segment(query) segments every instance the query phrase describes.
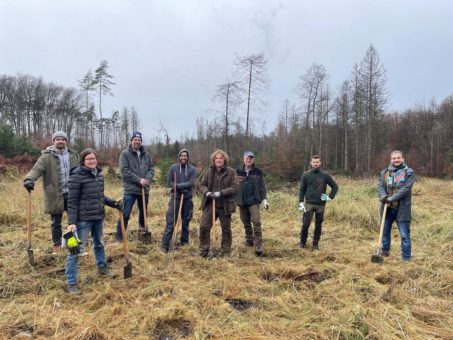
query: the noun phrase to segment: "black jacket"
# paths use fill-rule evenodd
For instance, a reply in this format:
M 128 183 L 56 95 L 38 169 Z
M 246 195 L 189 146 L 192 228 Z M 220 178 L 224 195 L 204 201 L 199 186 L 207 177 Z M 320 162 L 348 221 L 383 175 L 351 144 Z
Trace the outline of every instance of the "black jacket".
M 68 224 L 76 224 L 81 221 L 101 220 L 105 217 L 104 204 L 112 207 L 116 207 L 116 202 L 108 197 L 104 196 L 104 179 L 101 173 L 102 169 L 98 168 L 96 172 L 84 166 L 72 168 L 69 179 L 69 186 L 67 206 L 68 218 Z
M 319 169 L 314 170 L 312 169 L 303 173 L 301 180 L 299 194 L 299 202 L 304 202 L 304 197 L 307 203 L 318 205 L 324 205 L 327 203 L 321 200 L 321 195 L 326 193 L 327 184 L 331 187 L 331 192 L 330 190 L 329 196 L 332 200 L 334 198 L 338 190 L 338 186 L 331 176 L 327 173 Z
M 264 180 L 264 173 L 258 168 L 254 164 L 248 174 L 245 170 L 244 164 L 236 169 L 236 173 L 238 177 L 239 183 L 239 188 L 236 197 L 236 199 L 238 206 L 247 206 L 256 204 L 260 204 L 262 200 L 266 198 L 266 190 Z

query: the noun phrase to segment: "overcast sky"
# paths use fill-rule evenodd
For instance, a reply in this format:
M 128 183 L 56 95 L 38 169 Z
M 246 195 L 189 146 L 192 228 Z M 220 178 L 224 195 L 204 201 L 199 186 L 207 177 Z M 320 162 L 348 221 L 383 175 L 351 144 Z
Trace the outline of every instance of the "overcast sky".
M 260 129 L 264 120 L 268 131 L 274 128 L 286 98 L 297 102 L 296 86 L 299 78 L 313 62 L 325 65 L 331 86 L 334 90 L 348 77 L 354 64 L 362 59 L 371 43 L 375 46 L 387 71 L 387 88 L 390 95 L 388 110 L 402 110 L 435 97 L 438 101 L 453 93 L 453 0 L 319 1 L 285 0 L 279 1 L 217 0 L 162 0 L 158 1 L 110 0 L 101 1 L 89 0 L 0 0 L 0 74 L 15 74 L 19 72 L 38 76 L 65 86 L 77 86 L 77 81 L 90 69 L 94 70 L 103 59 L 107 60 L 116 85 L 113 89 L 114 97 L 105 98 L 105 111 L 111 112 L 124 106 L 135 106 L 140 116 L 142 129 L 146 142 L 156 135 L 161 121 L 174 141 L 184 133 L 193 134 L 196 117 L 210 115 L 216 104 L 212 101 L 217 85 L 232 78 L 234 56 L 264 52 L 268 60 L 267 74 L 271 84 L 264 98 L 269 105 L 264 110 L 252 113 L 256 127 Z

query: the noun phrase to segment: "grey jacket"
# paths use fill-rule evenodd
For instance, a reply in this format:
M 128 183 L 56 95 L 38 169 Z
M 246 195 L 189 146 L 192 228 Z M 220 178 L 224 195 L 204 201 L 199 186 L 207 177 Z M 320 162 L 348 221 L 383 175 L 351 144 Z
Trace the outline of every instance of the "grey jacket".
M 401 181 L 397 191 L 392 194 L 389 198 L 392 201 L 399 201 L 397 217 L 397 221 L 411 221 L 411 192 L 415 179 L 415 175 L 414 170 L 406 166 L 405 170 L 405 178 L 402 183 Z M 386 174 L 389 170 L 389 167 L 381 171 L 380 177 L 377 190 L 378 188 L 379 197 L 382 198 L 388 195 L 386 181 Z M 381 203 L 380 210 L 382 216 L 383 207 L 383 203 Z
M 145 151 L 143 146 L 140 147 L 138 155 L 129 144 L 129 148 L 125 150 L 120 154 L 119 162 L 122 179 L 124 194 L 128 194 L 141 195 L 141 188 L 140 179 L 145 177 L 150 183 L 154 175 L 154 165 L 148 153 Z M 145 188 L 145 193 L 149 193 L 150 185 Z

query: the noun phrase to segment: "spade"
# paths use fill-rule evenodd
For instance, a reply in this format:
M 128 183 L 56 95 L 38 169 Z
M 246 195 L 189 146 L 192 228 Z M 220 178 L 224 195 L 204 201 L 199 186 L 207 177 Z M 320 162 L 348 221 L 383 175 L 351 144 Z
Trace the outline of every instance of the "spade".
M 375 254 L 372 255 L 371 260 L 372 263 L 382 263 L 383 261 L 383 257 L 381 253 L 381 249 L 383 234 L 385 221 L 388 204 L 384 203 L 384 207 L 383 210 L 379 236 L 377 249 L 375 253 Z

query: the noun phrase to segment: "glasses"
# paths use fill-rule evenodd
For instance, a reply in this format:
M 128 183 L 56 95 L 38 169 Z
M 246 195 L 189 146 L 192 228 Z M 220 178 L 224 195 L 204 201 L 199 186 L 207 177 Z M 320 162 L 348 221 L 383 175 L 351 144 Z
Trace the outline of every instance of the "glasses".
M 85 158 L 85 161 L 96 161 L 96 158 L 94 157 L 89 157 Z

